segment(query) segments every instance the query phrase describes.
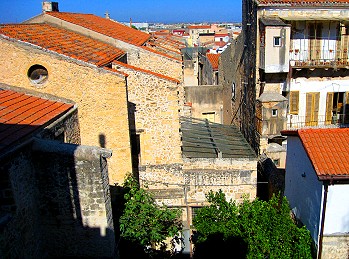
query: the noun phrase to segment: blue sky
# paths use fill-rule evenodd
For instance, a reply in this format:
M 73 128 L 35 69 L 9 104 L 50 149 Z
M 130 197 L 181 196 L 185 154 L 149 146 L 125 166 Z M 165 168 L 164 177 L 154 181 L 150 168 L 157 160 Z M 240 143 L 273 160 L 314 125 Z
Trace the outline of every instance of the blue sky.
M 163 22 L 167 23 L 174 22 L 241 22 L 241 4 L 242 0 L 167 0 L 119 0 L 56 0 L 59 4 L 59 11 L 66 12 L 91 13 L 99 16 L 103 16 L 107 10 L 110 14 L 111 18 L 121 22 L 130 20 L 131 17 L 134 22 Z M 41 8 L 42 0 L 0 0 L 0 23 L 19 23 L 28 19 L 41 13 Z

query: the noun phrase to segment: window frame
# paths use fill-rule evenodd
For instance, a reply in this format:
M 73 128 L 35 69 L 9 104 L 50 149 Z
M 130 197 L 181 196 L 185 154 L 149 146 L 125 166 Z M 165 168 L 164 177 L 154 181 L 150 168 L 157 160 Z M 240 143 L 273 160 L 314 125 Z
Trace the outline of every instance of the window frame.
M 282 40 L 281 36 L 274 36 L 273 39 L 273 46 L 276 47 L 281 47 L 282 45 Z M 276 44 L 276 40 L 278 40 L 278 44 Z

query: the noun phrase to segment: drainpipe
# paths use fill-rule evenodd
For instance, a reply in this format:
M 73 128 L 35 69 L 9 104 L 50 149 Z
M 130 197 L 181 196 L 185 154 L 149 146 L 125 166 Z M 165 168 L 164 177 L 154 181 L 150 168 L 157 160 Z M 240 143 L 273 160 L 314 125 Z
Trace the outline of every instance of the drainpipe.
M 322 214 L 321 221 L 320 231 L 319 238 L 318 247 L 318 251 L 317 258 L 320 259 L 321 259 L 322 253 L 322 243 L 323 239 L 324 225 L 325 221 L 326 207 L 327 203 L 328 187 L 328 183 L 326 182 L 324 182 L 324 193 Z

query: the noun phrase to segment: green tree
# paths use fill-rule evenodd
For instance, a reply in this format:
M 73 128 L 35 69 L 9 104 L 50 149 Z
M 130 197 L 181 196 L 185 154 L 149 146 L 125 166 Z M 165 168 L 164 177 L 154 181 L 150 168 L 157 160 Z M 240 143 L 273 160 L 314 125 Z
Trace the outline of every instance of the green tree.
M 196 247 L 209 246 L 208 241 L 212 241 L 211 236 L 221 237 L 221 243 L 229 240 L 246 244 L 246 248 L 241 258 L 312 258 L 312 251 L 311 247 L 312 241 L 309 231 L 304 226 L 300 228 L 295 225 L 290 215 L 289 204 L 286 197 L 280 198 L 274 196 L 272 199 L 267 202 L 257 199 L 250 201 L 246 199 L 239 205 L 233 201 L 227 201 L 223 192 L 220 191 L 216 193 L 210 192 L 206 198 L 211 204 L 199 210 L 193 222 L 198 235 L 194 241 Z M 235 245 L 233 249 L 240 249 L 239 245 Z M 232 255 L 237 252 L 231 251 Z
M 120 225 L 121 236 L 127 240 L 134 242 L 142 246 L 145 250 L 150 247 L 154 248 L 159 245 L 161 246 L 165 246 L 165 240 L 169 237 L 174 237 L 176 242 L 180 240 L 177 237 L 182 228 L 180 219 L 181 211 L 177 209 L 170 209 L 163 205 L 163 206 L 156 204 L 154 199 L 148 191 L 139 187 L 138 181 L 130 175 L 125 178 L 124 187 L 128 190 L 124 196 L 126 202 L 124 211 L 119 221 Z

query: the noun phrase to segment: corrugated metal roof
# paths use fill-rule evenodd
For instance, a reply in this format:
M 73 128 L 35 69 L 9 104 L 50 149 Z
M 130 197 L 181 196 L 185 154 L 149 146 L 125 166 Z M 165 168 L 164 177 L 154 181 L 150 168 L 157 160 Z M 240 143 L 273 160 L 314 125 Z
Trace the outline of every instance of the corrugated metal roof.
M 181 122 L 182 142 L 182 152 L 185 157 L 190 158 L 256 158 L 256 155 L 239 130 L 235 127 L 231 125 L 224 125 L 210 122 L 207 120 L 193 118 L 181 117 L 180 122 Z

